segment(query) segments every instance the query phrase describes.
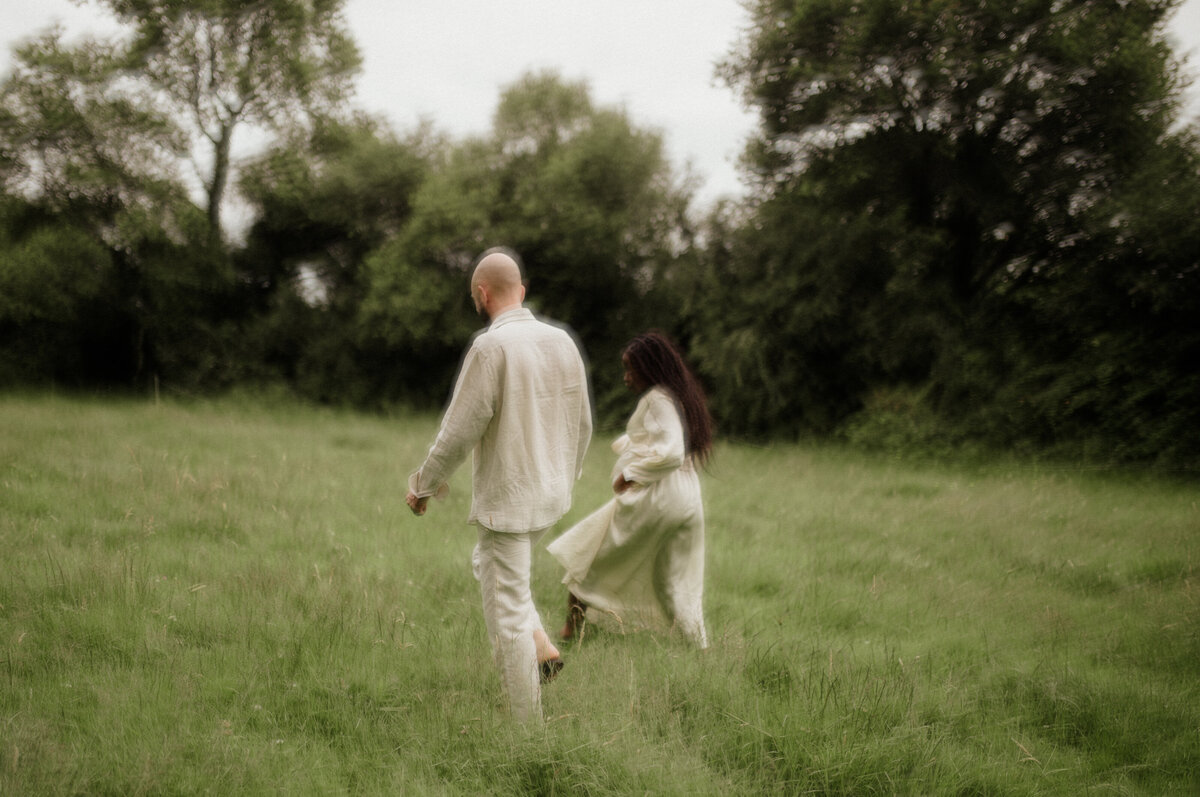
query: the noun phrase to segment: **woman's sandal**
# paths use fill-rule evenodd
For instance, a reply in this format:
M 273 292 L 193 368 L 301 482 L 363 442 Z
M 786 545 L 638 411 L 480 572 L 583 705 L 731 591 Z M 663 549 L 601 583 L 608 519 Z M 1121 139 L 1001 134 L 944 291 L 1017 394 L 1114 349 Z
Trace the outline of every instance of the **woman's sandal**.
M 539 662 L 540 674 L 540 682 L 544 684 L 550 682 L 562 669 L 565 663 L 560 656 Z
M 573 594 L 568 592 L 568 609 L 566 622 L 560 633 L 561 640 L 569 641 L 577 638 L 586 622 L 587 605 Z

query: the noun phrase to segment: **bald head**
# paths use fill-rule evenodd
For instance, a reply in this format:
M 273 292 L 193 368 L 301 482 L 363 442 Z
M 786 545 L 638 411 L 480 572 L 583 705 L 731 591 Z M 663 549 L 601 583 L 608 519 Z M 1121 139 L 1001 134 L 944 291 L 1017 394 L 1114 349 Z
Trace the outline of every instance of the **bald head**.
M 471 279 L 471 293 L 475 300 L 476 308 L 490 318 L 494 318 L 501 313 L 521 305 L 524 298 L 524 289 L 521 270 L 516 258 L 507 251 L 498 249 L 485 252 L 476 265 Z

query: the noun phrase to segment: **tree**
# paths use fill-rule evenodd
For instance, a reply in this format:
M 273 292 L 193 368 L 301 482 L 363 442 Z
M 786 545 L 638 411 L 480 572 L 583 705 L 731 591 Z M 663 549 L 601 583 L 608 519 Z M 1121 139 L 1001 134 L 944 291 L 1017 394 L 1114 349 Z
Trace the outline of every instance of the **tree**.
M 1091 454 L 1109 459 L 1152 462 L 1172 467 L 1195 467 L 1200 460 L 1200 373 L 1195 366 L 1200 360 L 1200 245 L 1200 150 L 1194 133 L 1183 132 L 1169 136 L 1088 213 L 1086 233 L 1076 244 L 1078 255 L 1075 270 L 1012 296 L 1010 306 L 1025 319 L 1040 345 L 1009 347 L 1017 365 L 1004 370 L 1008 377 L 991 385 L 995 396 L 982 419 L 993 426 L 1018 425 L 1028 437 L 1048 445 L 1066 443 L 1091 449 Z
M 171 117 L 184 124 L 210 146 L 211 159 L 203 179 L 212 241 L 221 241 L 221 210 L 230 174 L 233 136 L 244 123 L 276 130 L 296 124 L 298 118 L 333 111 L 349 96 L 361 59 L 342 17 L 343 0 L 100 0 L 122 20 L 133 26 L 135 32 L 124 57 L 128 76 L 149 88 L 154 102 L 166 101 Z
M 403 230 L 412 212 L 413 199 L 443 143 L 430 131 L 422 128 L 402 141 L 377 120 L 362 118 L 347 122 L 321 122 L 310 132 L 302 130 L 246 165 L 240 185 L 257 219 L 250 230 L 245 248 L 236 257 L 237 270 L 254 300 L 255 334 L 265 364 L 296 386 L 300 393 L 318 399 L 367 403 L 388 391 L 379 388 L 382 377 L 394 370 L 377 347 L 368 344 L 359 333 L 358 316 L 365 290 L 364 262 Z
M 123 57 L 118 48 L 91 41 L 73 49 L 64 48 L 60 40 L 61 32 L 56 30 L 16 50 L 13 72 L 0 87 L 0 180 L 6 193 L 21 196 L 109 233 L 108 244 L 117 243 L 111 236 L 115 217 L 122 209 L 138 206 L 147 209 L 176 206 L 180 191 L 174 164 L 186 153 L 186 142 L 163 113 L 109 91 L 110 82 Z M 172 228 L 172 217 L 166 216 L 164 226 Z
M 172 179 L 171 165 L 184 147 L 165 118 L 104 90 L 118 56 L 112 49 L 93 43 L 71 50 L 61 47 L 57 31 L 18 50 L 15 69 L 0 89 L 0 173 L 4 222 L 0 245 L 0 336 L 12 378 L 51 379 L 73 384 L 102 383 L 127 384 L 180 363 L 203 359 L 200 330 L 178 334 L 179 321 L 195 315 L 202 326 L 204 298 L 224 290 L 226 273 L 209 263 L 202 238 L 203 224 L 180 182 Z
M 758 316 L 741 329 L 717 323 L 711 338 L 730 341 L 747 332 L 802 356 L 774 390 L 785 395 L 818 378 L 831 401 L 835 426 L 882 386 L 912 385 L 944 416 L 969 419 L 996 398 L 996 386 L 1045 358 L 1051 340 L 1059 363 L 1085 343 L 1080 305 L 1058 305 L 1053 317 L 1036 298 L 1072 285 L 1074 296 L 1086 290 L 1088 241 L 1100 241 L 1104 208 L 1162 148 L 1177 111 L 1179 76 L 1162 33 L 1172 0 L 983 2 L 866 0 L 760 0 L 752 5 L 753 30 L 722 72 L 761 112 L 761 137 L 747 152 L 747 165 L 761 192 L 750 223 L 762 242 L 754 262 L 742 261 L 741 283 L 762 278 L 797 288 L 767 294 Z M 804 412 L 793 404 L 763 422 L 787 426 Z M 832 348 L 813 349 L 813 337 L 835 339 Z M 1070 435 L 1066 426 L 1054 424 L 1052 435 Z M 1125 269 L 1146 267 L 1126 260 Z M 1003 434 L 1021 434 L 1010 424 Z
M 335 111 L 346 96 L 360 58 L 341 21 L 342 0 L 242 2 L 231 0 L 105 0 L 105 5 L 134 29 L 130 40 L 110 43 L 89 40 L 74 48 L 63 47 L 58 31 L 24 47 L 0 99 L 0 173 L 8 218 L 15 224 L 6 238 L 3 281 L 10 286 L 33 286 L 43 271 L 47 290 L 63 286 L 62 302 L 9 302 L 10 319 L 0 318 L 0 337 L 20 342 L 14 326 L 22 307 L 43 307 L 32 321 L 55 329 L 42 338 L 61 342 L 33 358 L 51 366 L 33 370 L 62 376 L 61 363 L 77 361 L 79 351 L 100 352 L 84 359 L 121 364 L 107 370 L 104 379 L 137 381 L 153 374 L 181 386 L 218 385 L 236 377 L 245 365 L 237 312 L 245 309 L 222 238 L 219 218 L 230 174 L 233 135 L 242 124 L 290 130 Z M 179 167 L 197 151 L 197 138 L 210 144 L 204 213 L 191 200 Z M 55 280 L 55 270 L 86 261 L 99 278 Z M 50 319 L 45 307 L 76 308 Z M 32 368 L 31 355 L 16 358 Z M 95 289 L 94 296 L 80 293 L 87 285 Z M 69 244 L 78 257 L 62 251 Z
M 104 273 L 109 268 L 110 252 L 78 226 L 47 218 L 42 210 L 17 197 L 0 199 L 0 384 L 58 381 L 70 383 L 85 379 L 94 364 L 127 372 L 129 363 L 114 362 L 112 357 L 90 357 L 96 350 L 85 348 L 84 342 L 104 337 L 117 325 L 97 322 L 96 313 L 103 309 L 99 299 L 106 296 Z
M 511 246 L 523 256 L 530 276 L 529 302 L 539 311 L 570 325 L 583 341 L 595 367 L 595 385 L 602 411 L 621 392 L 618 349 L 639 327 L 672 325 L 676 312 L 666 310 L 657 289 L 661 275 L 681 257 L 690 239 L 687 187 L 678 183 L 664 154 L 660 133 L 638 129 L 622 111 L 594 107 L 585 84 L 564 81 L 553 73 L 528 74 L 503 91 L 489 136 L 456 145 L 415 197 L 413 218 L 397 242 L 369 261 L 369 290 L 364 306 L 364 326 L 394 345 L 420 350 L 419 339 L 437 334 L 439 313 L 457 321 L 468 308 L 466 270 L 479 251 L 497 243 Z M 465 335 L 456 333 L 455 345 L 461 347 Z

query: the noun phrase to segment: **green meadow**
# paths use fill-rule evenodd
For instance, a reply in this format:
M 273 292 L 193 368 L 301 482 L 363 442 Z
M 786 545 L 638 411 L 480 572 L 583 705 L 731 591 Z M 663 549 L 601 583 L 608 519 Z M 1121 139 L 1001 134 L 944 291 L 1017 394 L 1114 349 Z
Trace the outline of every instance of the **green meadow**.
M 544 690 L 545 726 L 517 728 L 506 717 L 469 566 L 474 530 L 465 524 L 470 467 L 459 469 L 449 498 L 418 520 L 404 506 L 404 485 L 436 431 L 436 415 L 366 415 L 256 399 L 146 402 L 8 394 L 0 402 L 0 795 L 245 794 L 577 795 L 680 794 L 1149 795 L 1200 794 L 1200 485 L 1166 476 L 1084 470 L 1004 460 L 952 464 L 877 457 L 835 446 L 721 444 L 704 482 L 708 523 L 707 616 L 712 647 L 700 653 L 672 634 L 625 628 L 615 618 L 598 618 L 564 654 L 567 668 Z M 565 527 L 606 499 L 610 433 L 596 436 Z M 534 591 L 548 628 L 560 626 L 565 596 L 555 564 L 545 552 L 534 563 Z

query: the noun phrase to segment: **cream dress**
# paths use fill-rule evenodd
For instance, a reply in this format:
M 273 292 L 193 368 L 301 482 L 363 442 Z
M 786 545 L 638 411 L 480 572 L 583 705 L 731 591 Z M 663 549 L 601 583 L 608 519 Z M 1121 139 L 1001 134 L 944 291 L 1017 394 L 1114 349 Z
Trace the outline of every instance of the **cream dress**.
M 620 474 L 634 484 L 553 541 L 547 548 L 566 570 L 563 583 L 588 606 L 614 615 L 619 621 L 648 625 L 668 624 L 677 628 L 698 647 L 707 647 L 702 605 L 705 546 L 703 510 L 699 478 L 686 452 L 682 411 L 670 393 L 657 385 L 642 396 L 622 436 L 611 445 L 617 456 L 610 483 Z

